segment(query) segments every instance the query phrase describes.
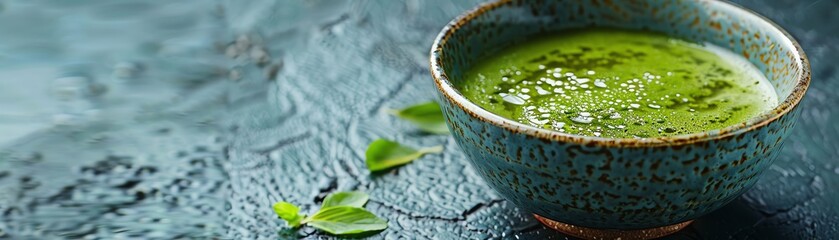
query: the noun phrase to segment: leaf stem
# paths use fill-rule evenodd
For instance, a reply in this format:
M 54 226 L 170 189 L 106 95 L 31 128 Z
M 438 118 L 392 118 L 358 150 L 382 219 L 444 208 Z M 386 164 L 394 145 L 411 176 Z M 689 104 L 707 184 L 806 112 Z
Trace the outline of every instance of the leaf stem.
M 401 111 L 397 109 L 386 109 L 385 112 L 392 115 L 396 116 L 400 116 L 400 113 Z
M 311 221 L 312 220 L 314 219 L 311 217 L 317 214 L 317 211 L 316 213 L 309 216 L 305 216 L 303 220 L 300 221 L 300 226 L 304 225 Z M 319 209 L 318 213 L 320 211 Z
M 441 153 L 443 150 L 443 146 L 441 145 L 437 145 L 437 146 L 422 148 L 418 150 L 420 152 L 424 154 L 426 154 Z

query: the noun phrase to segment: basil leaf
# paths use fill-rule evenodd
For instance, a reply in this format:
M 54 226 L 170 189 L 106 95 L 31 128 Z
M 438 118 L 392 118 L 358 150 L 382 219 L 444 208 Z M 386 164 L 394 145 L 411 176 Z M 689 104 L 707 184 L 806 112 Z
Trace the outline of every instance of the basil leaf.
M 277 215 L 281 218 L 285 220 L 290 227 L 295 228 L 301 225 L 301 221 L 305 218 L 305 215 L 300 215 L 298 207 L 290 203 L 286 202 L 278 202 L 273 205 L 273 209 Z
M 368 195 L 366 193 L 357 191 L 352 191 L 350 192 L 341 192 L 333 193 L 329 195 L 325 198 L 321 208 L 324 208 L 338 206 L 348 206 L 361 208 L 366 204 L 369 199 Z
M 439 153 L 443 150 L 442 146 L 429 147 L 417 150 L 386 139 L 378 139 L 370 144 L 366 152 L 366 162 L 367 166 L 370 171 L 380 171 L 408 163 L 419 158 L 425 154 L 432 153 Z
M 332 207 L 324 208 L 305 220 L 308 225 L 324 231 L 328 233 L 337 235 L 344 234 L 352 234 L 387 229 L 387 221 L 376 216 L 372 213 L 362 208 L 345 206 Z
M 414 105 L 400 110 L 391 110 L 390 113 L 396 116 L 411 122 L 425 132 L 436 134 L 448 134 L 449 132 L 441 109 L 438 103 L 432 101 L 430 102 Z

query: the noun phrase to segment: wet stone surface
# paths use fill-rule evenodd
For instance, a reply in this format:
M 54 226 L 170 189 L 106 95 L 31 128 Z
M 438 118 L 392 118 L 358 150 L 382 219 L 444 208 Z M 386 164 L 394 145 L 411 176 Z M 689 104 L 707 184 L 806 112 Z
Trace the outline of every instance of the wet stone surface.
M 427 70 L 426 56 L 433 37 L 448 20 L 477 3 L 473 1 L 298 1 L 131 1 L 47 1 L 1 0 L 0 9 L 0 43 L 0 239 L 153 239 L 198 238 L 245 239 L 331 238 L 310 228 L 288 232 L 269 207 L 279 199 L 299 204 L 304 211 L 313 212 L 327 193 L 339 190 L 364 190 L 372 196 L 367 208 L 390 222 L 388 229 L 369 238 L 568 239 L 541 226 L 526 213 L 498 197 L 474 173 L 450 137 L 423 135 L 406 123 L 385 115 L 384 110 L 433 99 L 434 91 Z M 801 41 L 812 62 L 814 77 L 798 127 L 779 158 L 752 190 L 723 209 L 701 219 L 669 239 L 829 239 L 839 237 L 839 165 L 839 115 L 834 108 L 839 98 L 835 58 L 839 16 L 832 13 L 839 5 L 836 1 L 746 0 L 737 1 L 779 22 Z M 371 176 L 364 166 L 363 155 L 367 144 L 380 136 L 415 146 L 444 145 L 447 150 L 382 175 Z

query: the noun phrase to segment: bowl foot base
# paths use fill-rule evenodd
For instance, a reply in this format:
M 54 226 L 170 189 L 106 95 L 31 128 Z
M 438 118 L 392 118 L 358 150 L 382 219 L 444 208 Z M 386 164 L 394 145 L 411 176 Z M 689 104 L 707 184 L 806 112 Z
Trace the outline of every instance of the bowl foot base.
M 679 231 L 691 223 L 692 220 L 667 226 L 645 229 L 629 230 L 607 229 L 597 229 L 577 226 L 556 221 L 534 214 L 535 218 L 547 227 L 568 235 L 584 239 L 610 239 L 633 240 L 642 240 L 659 238 Z

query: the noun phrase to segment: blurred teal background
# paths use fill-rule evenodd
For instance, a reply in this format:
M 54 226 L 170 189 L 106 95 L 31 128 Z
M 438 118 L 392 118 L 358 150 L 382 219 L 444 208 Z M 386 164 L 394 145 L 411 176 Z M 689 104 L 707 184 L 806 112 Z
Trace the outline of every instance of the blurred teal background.
M 388 229 L 369 238 L 567 239 L 539 225 L 532 217 L 499 198 L 474 174 L 450 136 L 425 136 L 406 123 L 389 117 L 384 111 L 435 98 L 427 66 L 427 56 L 432 39 L 447 22 L 480 1 L 405 0 L 401 1 L 340 1 L 310 0 L 116 1 L 0 0 L 0 119 L 0 239 L 245 239 L 330 238 L 306 227 L 296 232 L 287 230 L 270 208 L 273 202 L 283 200 L 300 204 L 304 211 L 315 211 L 327 192 L 358 189 L 369 193 L 372 199 L 367 208 L 390 222 Z M 763 176 L 755 188 L 725 208 L 699 220 L 668 239 L 839 239 L 839 110 L 839 77 L 835 58 L 839 55 L 839 0 L 744 0 L 736 2 L 767 16 L 787 29 L 801 42 L 813 65 L 813 83 L 804 101 L 801 121 L 776 163 Z M 368 143 L 383 136 L 414 146 L 445 145 L 445 154 L 431 155 L 388 174 L 371 177 L 364 166 L 363 155 Z

